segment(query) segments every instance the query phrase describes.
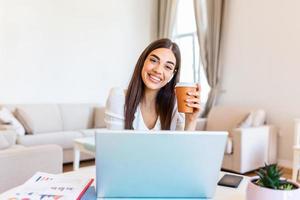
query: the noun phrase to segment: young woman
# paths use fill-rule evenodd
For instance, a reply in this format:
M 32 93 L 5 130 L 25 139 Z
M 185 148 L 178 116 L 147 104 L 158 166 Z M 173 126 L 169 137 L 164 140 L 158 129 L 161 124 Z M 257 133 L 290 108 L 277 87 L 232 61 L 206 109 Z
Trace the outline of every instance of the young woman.
M 105 120 L 108 129 L 114 129 L 154 130 L 195 130 L 197 118 L 200 116 L 200 86 L 197 84 L 197 92 L 193 92 L 188 94 L 190 98 L 186 100 L 188 106 L 195 108 L 193 113 L 183 115 L 178 113 L 177 108 L 175 92 L 175 84 L 179 81 L 181 56 L 178 46 L 169 39 L 161 39 L 151 43 L 142 53 L 138 60 L 132 77 L 127 90 L 116 88 L 111 89 L 109 96 L 106 103 Z

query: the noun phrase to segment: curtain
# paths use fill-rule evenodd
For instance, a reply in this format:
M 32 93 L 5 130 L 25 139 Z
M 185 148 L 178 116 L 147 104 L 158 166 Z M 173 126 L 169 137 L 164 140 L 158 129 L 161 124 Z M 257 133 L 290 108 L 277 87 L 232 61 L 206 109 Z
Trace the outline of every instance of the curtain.
M 178 2 L 178 0 L 158 0 L 158 33 L 157 35 L 158 39 L 163 38 L 171 38 L 174 26 L 175 21 L 176 13 Z
M 220 87 L 220 70 L 219 61 L 220 41 L 221 33 L 222 17 L 224 0 L 194 0 L 194 4 L 196 24 L 197 30 L 198 39 L 200 50 L 200 55 L 209 86 L 211 87 L 206 104 L 205 108 L 202 114 L 202 116 L 206 117 L 211 109 L 214 105 L 218 96 Z

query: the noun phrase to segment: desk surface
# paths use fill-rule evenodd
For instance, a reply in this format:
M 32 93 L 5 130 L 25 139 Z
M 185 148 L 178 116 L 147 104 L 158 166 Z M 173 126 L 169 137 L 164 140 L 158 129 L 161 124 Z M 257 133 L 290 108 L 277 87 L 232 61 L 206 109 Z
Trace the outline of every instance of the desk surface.
M 246 192 L 247 182 L 249 181 L 249 177 L 245 176 L 242 177 L 244 177 L 241 183 L 238 188 L 232 188 L 220 186 L 217 186 L 216 192 L 214 198 L 211 200 L 246 200 Z M 86 177 L 95 178 L 96 173 L 95 168 L 94 166 L 90 167 L 85 167 L 81 168 L 77 171 L 67 172 L 69 173 L 64 173 L 63 176 L 78 177 Z M 220 178 L 226 173 L 224 172 L 220 172 Z M 116 198 L 112 199 L 111 197 L 110 200 L 117 200 Z M 134 200 L 138 200 L 138 198 L 134 198 Z M 93 182 L 94 187 L 95 186 L 95 182 Z M 155 200 L 160 200 L 157 198 L 155 198 Z M 148 197 L 147 200 L 151 200 Z M 172 200 L 169 197 L 168 200 Z M 190 198 L 187 200 L 191 200 Z M 124 200 L 123 197 L 122 200 Z M 128 200 L 128 198 L 125 199 Z M 178 200 L 178 198 L 175 199 Z M 184 199 L 179 199 L 182 200 Z
M 216 192 L 214 198 L 211 200 L 246 200 L 246 194 L 245 196 L 247 184 L 248 180 L 249 182 L 249 177 L 245 176 L 242 177 L 244 177 L 238 188 L 232 188 L 220 186 L 217 186 Z M 81 178 L 85 177 L 88 178 L 95 178 L 96 174 L 95 166 L 90 166 L 92 167 L 83 167 L 76 171 L 74 171 L 62 174 L 62 176 L 66 177 Z M 88 197 L 87 199 L 91 200 L 96 199 L 95 193 Z M 17 187 L 8 191 L 1 195 L 0 196 L 5 195 L 5 193 L 11 192 L 17 189 Z M 224 172 L 220 172 L 220 178 L 225 174 Z M 117 200 L 117 198 L 110 198 L 110 200 Z M 133 200 L 139 200 L 139 198 L 133 198 Z M 96 182 L 94 181 L 92 185 L 95 186 Z M 155 200 L 160 200 L 159 198 L 155 198 Z M 126 198 L 126 200 L 129 200 L 129 198 Z M 150 198 L 147 198 L 147 200 L 150 200 Z M 168 200 L 171 200 L 171 198 L 168 198 Z M 176 200 L 179 200 L 179 198 L 176 198 Z M 180 200 L 184 200 L 181 197 Z M 191 200 L 191 198 L 188 198 L 188 200 Z M 124 200 L 124 198 L 120 199 Z

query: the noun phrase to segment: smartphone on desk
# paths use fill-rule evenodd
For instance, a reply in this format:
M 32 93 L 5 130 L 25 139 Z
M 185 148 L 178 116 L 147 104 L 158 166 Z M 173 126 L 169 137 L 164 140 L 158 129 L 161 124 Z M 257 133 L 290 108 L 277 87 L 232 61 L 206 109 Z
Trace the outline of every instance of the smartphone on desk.
M 242 176 L 233 175 L 229 174 L 225 174 L 220 180 L 218 183 L 218 185 L 223 186 L 237 188 L 239 185 L 243 178 Z

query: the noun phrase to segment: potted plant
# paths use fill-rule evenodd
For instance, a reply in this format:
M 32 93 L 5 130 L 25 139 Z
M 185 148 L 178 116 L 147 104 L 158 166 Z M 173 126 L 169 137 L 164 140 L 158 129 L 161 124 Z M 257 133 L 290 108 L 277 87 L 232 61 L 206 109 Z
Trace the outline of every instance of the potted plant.
M 300 200 L 300 185 L 289 180 L 282 178 L 282 169 L 277 166 L 277 164 L 273 164 L 269 165 L 265 164 L 265 167 L 261 168 L 256 172 L 257 176 L 251 179 L 248 184 L 246 194 L 248 200 Z

